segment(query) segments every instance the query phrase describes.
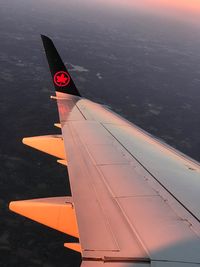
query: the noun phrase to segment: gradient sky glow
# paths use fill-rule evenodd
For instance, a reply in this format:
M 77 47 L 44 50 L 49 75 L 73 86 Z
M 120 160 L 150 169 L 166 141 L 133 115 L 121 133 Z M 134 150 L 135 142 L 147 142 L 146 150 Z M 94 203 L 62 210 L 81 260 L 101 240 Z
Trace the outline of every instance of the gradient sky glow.
M 113 7 L 132 8 L 134 10 L 138 9 L 142 11 L 148 12 L 152 12 L 174 16 L 180 19 L 198 22 L 200 23 L 200 1 L 198 0 L 175 0 L 177 1 L 169 0 L 134 0 L 102 0 L 98 0 L 99 2 L 110 5 Z

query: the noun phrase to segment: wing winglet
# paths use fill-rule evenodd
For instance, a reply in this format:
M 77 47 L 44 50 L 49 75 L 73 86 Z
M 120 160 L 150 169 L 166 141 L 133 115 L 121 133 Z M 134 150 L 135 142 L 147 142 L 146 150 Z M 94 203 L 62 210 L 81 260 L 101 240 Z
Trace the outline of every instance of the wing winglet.
M 42 40 L 44 48 L 48 62 L 54 85 L 56 91 L 77 96 L 81 96 L 72 79 L 63 62 L 60 56 L 51 39 L 45 35 L 41 35 Z

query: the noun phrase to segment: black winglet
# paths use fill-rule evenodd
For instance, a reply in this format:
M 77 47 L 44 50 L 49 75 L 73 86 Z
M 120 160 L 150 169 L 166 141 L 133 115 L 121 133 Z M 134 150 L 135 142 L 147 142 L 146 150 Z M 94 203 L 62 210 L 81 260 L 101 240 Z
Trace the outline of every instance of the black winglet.
M 81 96 L 72 79 L 64 64 L 51 39 L 46 36 L 42 35 L 41 36 L 46 55 L 51 73 L 54 86 L 56 91 L 68 94 L 79 96 Z

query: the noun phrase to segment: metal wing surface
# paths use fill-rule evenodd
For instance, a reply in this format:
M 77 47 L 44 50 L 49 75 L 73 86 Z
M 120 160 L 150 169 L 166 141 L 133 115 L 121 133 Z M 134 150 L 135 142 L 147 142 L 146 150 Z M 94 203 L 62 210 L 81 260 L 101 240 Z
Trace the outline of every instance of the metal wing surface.
M 189 266 L 200 262 L 199 223 L 200 178 L 199 165 L 180 154 L 176 151 L 159 142 L 133 125 L 99 105 L 84 99 L 68 98 L 62 94 L 57 92 L 57 99 L 66 153 L 68 161 L 68 170 L 77 219 L 83 258 L 107 261 L 122 261 L 143 262 L 147 265 L 154 262 L 159 266 L 165 266 L 166 261 L 174 266 L 175 262 Z
M 57 101 L 65 153 L 66 157 L 60 157 L 68 169 L 72 196 L 69 201 L 73 210 L 75 221 L 70 232 L 79 238 L 78 250 L 82 255 L 82 267 L 151 267 L 191 267 L 200 266 L 200 165 L 196 162 L 158 140 L 103 106 L 81 97 L 66 69 L 60 63 L 61 67 L 55 70 L 52 58 L 56 58 L 59 66 L 59 59 L 52 42 L 49 38 L 43 36 L 43 41 L 50 67 L 56 90 L 56 96 L 54 97 Z M 57 81 L 55 76 L 59 72 L 60 77 Z M 70 246 L 75 249 L 75 244 Z

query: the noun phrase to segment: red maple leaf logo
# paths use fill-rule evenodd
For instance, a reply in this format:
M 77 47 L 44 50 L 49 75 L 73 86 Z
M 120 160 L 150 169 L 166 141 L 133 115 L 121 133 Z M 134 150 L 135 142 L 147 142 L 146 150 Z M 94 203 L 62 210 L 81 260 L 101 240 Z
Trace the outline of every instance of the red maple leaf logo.
M 63 71 L 61 71 L 57 72 L 54 76 L 54 82 L 57 86 L 62 87 L 68 85 L 70 81 L 70 77 L 68 73 Z
M 64 74 L 60 74 L 62 75 L 56 77 L 57 81 L 57 83 L 60 83 L 65 84 L 67 79 L 68 79 Z

